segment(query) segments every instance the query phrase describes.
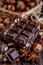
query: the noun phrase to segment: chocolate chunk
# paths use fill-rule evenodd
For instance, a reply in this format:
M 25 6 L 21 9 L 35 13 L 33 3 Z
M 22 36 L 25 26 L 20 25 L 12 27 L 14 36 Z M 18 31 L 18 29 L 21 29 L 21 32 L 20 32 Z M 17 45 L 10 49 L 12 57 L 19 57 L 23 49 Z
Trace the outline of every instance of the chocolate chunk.
M 10 31 L 7 35 L 8 38 L 14 40 L 17 38 L 18 34 L 19 33 Z
M 19 33 L 23 30 L 21 28 L 16 26 L 15 28 L 11 29 L 11 31 Z
M 28 39 L 28 37 L 23 35 L 20 35 L 17 40 L 18 44 L 25 45 L 27 43 Z
M 28 25 L 27 28 L 30 32 L 35 33 L 36 32 L 36 28 L 35 28 L 32 26 Z
M 19 55 L 18 51 L 14 48 L 10 48 L 7 52 L 5 52 L 6 57 L 7 56 L 11 63 L 18 61 L 16 60 L 19 59 Z
M 29 30 L 24 30 L 22 34 L 23 34 L 29 38 L 29 40 L 32 34 Z

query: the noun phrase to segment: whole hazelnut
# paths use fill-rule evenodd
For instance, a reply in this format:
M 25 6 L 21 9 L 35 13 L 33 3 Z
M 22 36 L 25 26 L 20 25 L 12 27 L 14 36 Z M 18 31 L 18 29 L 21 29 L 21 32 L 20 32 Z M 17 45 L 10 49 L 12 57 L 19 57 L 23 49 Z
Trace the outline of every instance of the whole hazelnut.
M 32 49 L 36 52 L 40 52 L 42 49 L 42 45 L 37 42 L 35 42 L 32 47 Z
M 10 24 L 11 21 L 9 19 L 5 19 L 3 22 L 5 25 Z
M 8 10 L 15 11 L 15 6 L 13 5 L 8 5 Z
M 5 28 L 4 24 L 0 23 L 0 30 L 4 29 Z
M 22 1 L 18 1 L 17 4 L 17 10 L 22 11 L 24 11 L 26 7 L 24 2 Z
M 0 23 L 4 22 L 3 21 L 3 20 L 0 16 Z
M 3 5 L 3 1 L 0 0 L 0 7 L 4 6 Z
M 30 1 L 30 2 L 26 4 L 31 8 L 35 7 L 36 3 L 34 1 Z

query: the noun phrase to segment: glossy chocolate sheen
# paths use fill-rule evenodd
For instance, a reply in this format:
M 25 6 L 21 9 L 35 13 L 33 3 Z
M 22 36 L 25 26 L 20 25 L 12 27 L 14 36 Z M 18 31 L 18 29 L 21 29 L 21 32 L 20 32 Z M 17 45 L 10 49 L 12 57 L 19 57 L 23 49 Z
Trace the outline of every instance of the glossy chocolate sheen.
M 29 43 L 31 47 L 32 43 L 30 44 L 31 40 L 32 42 L 37 38 L 38 34 L 38 23 L 35 22 L 35 23 L 31 21 L 27 20 L 23 21 L 24 20 L 20 21 L 15 25 L 13 27 L 11 26 L 10 25 L 8 29 L 7 27 L 8 32 L 7 33 L 5 32 L 7 31 L 3 32 L 7 34 L 5 36 L 4 34 L 5 40 L 6 38 L 8 42 L 8 39 L 10 41 L 11 39 L 14 43 L 15 41 L 15 44 L 22 46 L 26 46 L 28 42 L 28 46 L 29 45 Z M 36 23 L 36 27 L 35 25 Z M 13 24 L 14 24 L 14 23 L 13 22 Z
M 11 63 L 13 63 L 15 60 L 19 58 L 19 54 L 17 50 L 14 48 L 10 48 L 9 50 L 5 52 L 6 57 L 7 56 Z

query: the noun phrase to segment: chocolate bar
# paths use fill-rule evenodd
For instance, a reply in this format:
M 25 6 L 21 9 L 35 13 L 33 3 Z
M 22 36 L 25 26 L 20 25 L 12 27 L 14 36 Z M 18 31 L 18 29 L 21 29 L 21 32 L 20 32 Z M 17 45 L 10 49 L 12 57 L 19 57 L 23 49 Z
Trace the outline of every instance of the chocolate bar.
M 20 58 L 18 51 L 14 48 L 10 48 L 9 50 L 5 52 L 6 57 L 7 56 L 11 63 L 19 61 L 19 56 Z
M 37 38 L 38 35 L 38 24 L 35 22 L 34 24 L 32 21 L 29 20 L 22 20 L 18 22 L 17 24 L 12 27 L 12 26 L 9 26 L 9 28 L 7 28 L 8 31 L 7 31 L 7 34 L 6 31 L 4 33 L 6 33 L 6 35 L 4 35 L 5 39 L 7 39 L 7 42 L 9 40 L 10 41 L 10 40 L 16 44 L 21 46 L 27 46 L 27 43 L 28 43 L 28 45 L 30 45 L 30 48 L 36 38 Z M 35 23 L 36 23 L 36 26 L 35 26 Z M 32 22 L 32 23 L 31 23 Z M 11 24 L 12 25 L 12 24 Z M 35 27 L 34 27 L 35 26 Z

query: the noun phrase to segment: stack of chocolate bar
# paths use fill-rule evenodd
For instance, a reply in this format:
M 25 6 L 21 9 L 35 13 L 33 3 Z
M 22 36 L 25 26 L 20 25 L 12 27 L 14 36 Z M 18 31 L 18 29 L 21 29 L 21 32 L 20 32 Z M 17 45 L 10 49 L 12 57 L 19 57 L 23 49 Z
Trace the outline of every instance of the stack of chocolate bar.
M 30 18 L 23 20 L 25 19 L 21 19 L 21 21 L 19 18 L 15 18 L 11 24 L 10 22 L 9 26 L 8 24 L 6 28 L 4 28 L 2 32 L 3 32 L 2 37 L 0 40 L 0 57 L 1 61 L 0 62 L 4 62 L 2 61 L 7 62 L 8 62 L 8 61 L 12 63 L 17 62 L 21 60 L 22 62 L 22 60 L 27 61 L 29 61 L 29 59 L 33 61 L 33 64 L 35 60 L 36 61 L 35 57 L 36 59 L 37 57 L 37 56 L 35 52 L 33 51 L 35 50 L 31 51 L 31 49 L 32 47 L 39 34 L 39 30 L 38 29 L 39 23 L 31 20 Z M 31 59 L 30 58 L 33 58 L 34 60 L 34 61 Z M 35 46 L 36 46 L 36 45 L 35 44 Z M 34 53 L 33 54 L 33 52 L 34 52 Z M 32 56 L 33 57 L 31 57 L 31 56 Z

